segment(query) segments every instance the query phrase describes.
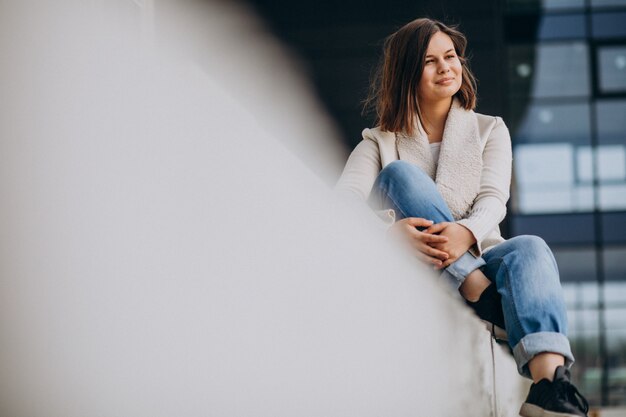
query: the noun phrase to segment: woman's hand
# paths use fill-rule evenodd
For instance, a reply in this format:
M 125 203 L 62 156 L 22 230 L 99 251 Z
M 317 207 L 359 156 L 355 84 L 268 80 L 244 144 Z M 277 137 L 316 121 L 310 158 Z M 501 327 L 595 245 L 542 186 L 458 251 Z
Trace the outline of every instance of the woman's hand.
M 437 266 L 437 269 L 445 268 L 455 261 L 469 249 L 472 245 L 477 242 L 471 231 L 465 227 L 459 224 L 451 222 L 442 222 L 431 226 L 423 232 L 437 235 L 448 238 L 447 242 L 435 242 L 430 244 L 433 248 L 446 253 L 450 256 L 441 264 Z
M 449 238 L 446 236 L 441 236 L 430 232 L 417 230 L 416 227 L 433 227 L 433 222 L 422 218 L 405 218 L 398 221 L 391 226 L 388 233 L 402 241 L 408 243 L 411 247 L 415 249 L 415 255 L 420 259 L 426 262 L 439 266 L 443 265 L 449 256 L 445 251 L 434 246 L 437 245 L 444 245 L 448 243 Z

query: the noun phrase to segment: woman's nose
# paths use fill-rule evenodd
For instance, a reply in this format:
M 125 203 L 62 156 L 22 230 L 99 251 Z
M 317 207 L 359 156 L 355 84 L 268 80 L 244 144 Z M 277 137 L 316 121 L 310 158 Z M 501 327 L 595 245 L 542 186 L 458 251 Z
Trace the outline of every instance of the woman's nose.
M 444 60 L 439 64 L 439 68 L 438 69 L 440 73 L 445 73 L 449 71 L 450 69 L 450 68 L 447 62 Z

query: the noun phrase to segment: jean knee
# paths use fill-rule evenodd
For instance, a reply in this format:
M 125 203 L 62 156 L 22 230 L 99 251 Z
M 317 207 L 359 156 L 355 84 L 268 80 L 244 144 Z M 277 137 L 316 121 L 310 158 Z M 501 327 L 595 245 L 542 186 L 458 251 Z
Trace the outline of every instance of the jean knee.
M 517 255 L 531 261 L 536 265 L 544 265 L 547 270 L 552 271 L 557 280 L 558 282 L 558 267 L 553 253 L 545 240 L 538 236 L 532 235 L 522 235 L 510 239 L 515 242 L 518 249 Z
M 545 240 L 538 236 L 532 235 L 522 235 L 513 238 L 516 242 L 523 250 L 526 253 L 532 254 L 537 256 L 541 256 L 547 253 L 552 257 L 552 253 L 550 249 Z
M 384 167 L 379 174 L 379 182 L 390 182 L 388 181 L 399 182 L 413 181 L 417 178 L 431 179 L 417 166 L 403 160 L 396 160 Z

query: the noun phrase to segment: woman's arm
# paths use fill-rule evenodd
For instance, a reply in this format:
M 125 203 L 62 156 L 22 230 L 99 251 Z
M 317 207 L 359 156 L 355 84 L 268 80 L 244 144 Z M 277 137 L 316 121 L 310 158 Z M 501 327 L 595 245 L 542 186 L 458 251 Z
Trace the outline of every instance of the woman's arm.
M 468 217 L 455 222 L 470 230 L 476 241 L 475 251 L 480 254 L 482 241 L 496 228 L 506 215 L 506 205 L 510 195 L 510 189 L 512 166 L 512 152 L 510 135 L 508 129 L 500 117 L 496 117 L 496 123 L 487 140 L 483 153 L 483 165 L 480 188 Z
M 364 138 L 355 148 L 349 157 L 342 174 L 336 185 L 336 191 L 343 195 L 363 201 L 367 200 L 373 185 L 382 168 L 381 163 L 379 149 L 377 143 L 373 140 Z
M 378 145 L 375 141 L 364 136 L 364 138 L 355 148 L 349 157 L 342 174 L 335 187 L 335 191 L 341 196 L 350 199 L 365 202 L 368 198 L 375 181 L 382 168 L 380 153 Z M 395 211 L 387 209 L 385 210 L 375 210 L 376 215 L 388 226 L 392 225 L 395 220 Z
M 511 178 L 512 156 L 510 136 L 507 128 L 501 118 L 496 117 L 496 123 L 487 139 L 483 153 L 483 166 L 481 176 L 480 189 L 468 216 L 454 223 L 446 222 L 431 226 L 426 232 L 435 233 L 448 237 L 448 243 L 432 245 L 436 248 L 449 254 L 449 258 L 443 263 L 442 268 L 448 266 L 469 249 L 477 255 L 481 254 L 482 241 L 489 235 L 504 218 L 506 214 L 506 204 L 509 198 L 509 190 Z
M 366 137 L 357 146 L 351 154 L 347 162 L 341 177 L 336 185 L 336 189 L 341 195 L 362 201 L 366 201 L 381 170 L 381 161 L 378 143 Z M 393 209 L 376 210 L 377 215 L 389 226 L 387 230 L 390 235 L 403 242 L 412 249 L 415 256 L 424 261 L 436 265 L 441 265 L 449 256 L 445 253 L 429 245 L 447 242 L 448 238 L 428 233 L 417 229 L 432 225 L 432 221 L 421 218 L 405 218 L 395 222 L 395 213 Z

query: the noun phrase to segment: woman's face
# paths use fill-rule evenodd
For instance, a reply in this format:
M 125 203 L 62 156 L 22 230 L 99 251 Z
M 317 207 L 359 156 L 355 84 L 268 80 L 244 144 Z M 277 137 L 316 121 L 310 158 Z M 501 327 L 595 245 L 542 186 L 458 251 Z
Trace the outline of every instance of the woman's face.
M 423 72 L 418 87 L 418 95 L 420 102 L 432 102 L 450 98 L 459 91 L 462 81 L 462 65 L 457 55 L 451 38 L 443 32 L 439 31 L 432 36 L 428 46 L 425 59 Z

